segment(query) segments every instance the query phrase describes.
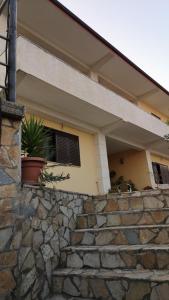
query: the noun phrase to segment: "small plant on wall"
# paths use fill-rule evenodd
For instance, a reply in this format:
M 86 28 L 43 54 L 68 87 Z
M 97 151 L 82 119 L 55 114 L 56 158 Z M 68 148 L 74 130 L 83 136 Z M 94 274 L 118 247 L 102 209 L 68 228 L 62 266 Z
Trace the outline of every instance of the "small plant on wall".
M 169 134 L 168 134 L 164 136 L 164 138 L 168 143 L 169 141 Z M 167 120 L 166 124 L 169 126 L 169 120 Z
M 63 174 L 58 175 L 54 175 L 53 172 L 48 173 L 47 168 L 48 168 L 47 163 L 47 153 L 54 151 L 52 147 L 51 137 L 48 131 L 44 126 L 42 120 L 37 119 L 32 115 L 29 119 L 25 118 L 22 123 L 22 156 L 22 183 L 25 184 L 35 185 L 44 184 L 51 182 L 56 182 L 65 180 L 70 178 L 70 175 L 68 173 L 65 177 Z
M 169 134 L 165 134 L 167 135 L 164 135 L 164 140 L 169 143 Z M 169 127 L 169 120 L 167 120 L 166 123 Z
M 116 180 L 114 179 L 116 175 L 116 173 L 113 169 L 110 173 L 111 185 L 111 192 L 119 193 L 122 192 L 131 192 L 136 190 L 135 184 L 130 180 L 125 180 L 123 176 L 118 177 Z

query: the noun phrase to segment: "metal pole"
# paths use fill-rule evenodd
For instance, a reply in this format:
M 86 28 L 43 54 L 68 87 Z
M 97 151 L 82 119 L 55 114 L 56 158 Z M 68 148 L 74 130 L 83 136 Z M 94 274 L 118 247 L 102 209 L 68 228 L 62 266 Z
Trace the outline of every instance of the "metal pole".
M 9 98 L 8 100 L 12 102 L 16 102 L 16 41 L 17 15 L 17 0 L 9 0 L 10 17 L 9 18 L 9 35 L 8 62 L 9 69 L 8 70 L 8 84 Z

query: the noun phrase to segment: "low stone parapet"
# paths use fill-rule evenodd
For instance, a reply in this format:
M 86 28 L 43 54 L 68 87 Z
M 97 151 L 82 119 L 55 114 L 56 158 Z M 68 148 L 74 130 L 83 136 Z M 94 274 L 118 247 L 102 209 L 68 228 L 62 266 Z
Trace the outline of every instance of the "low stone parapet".
M 18 212 L 17 229 L 12 242 L 14 245 L 20 238 L 20 247 L 18 253 L 18 263 L 15 268 L 15 279 L 17 283 L 15 294 L 16 299 L 25 299 L 26 295 L 30 295 L 28 299 L 46 299 L 50 293 L 52 273 L 60 265 L 61 259 L 61 249 L 71 244 L 70 243 L 70 232 L 75 229 L 77 214 L 82 213 L 83 203 L 89 196 L 85 195 L 52 189 L 27 186 L 24 186 L 20 193 L 20 203 Z

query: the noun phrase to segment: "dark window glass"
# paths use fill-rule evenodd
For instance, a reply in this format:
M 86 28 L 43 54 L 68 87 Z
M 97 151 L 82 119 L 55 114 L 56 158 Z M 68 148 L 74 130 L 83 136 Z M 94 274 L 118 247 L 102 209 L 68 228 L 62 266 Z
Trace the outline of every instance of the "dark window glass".
M 51 161 L 57 162 L 62 164 L 80 166 L 80 156 L 79 141 L 79 137 L 74 135 L 70 134 L 60 131 L 47 128 L 51 136 L 52 146 L 53 144 L 53 150 L 48 152 L 47 158 L 50 162 Z
M 56 162 L 56 151 L 55 134 L 55 130 L 45 127 L 45 131 L 46 130 L 49 137 L 50 137 L 49 140 L 45 141 L 44 143 L 45 151 L 45 155 L 47 160 L 50 161 Z
M 160 164 L 154 162 L 152 163 L 153 169 L 155 180 L 155 182 L 158 184 L 169 184 L 169 170 L 168 166 Z
M 169 171 L 168 166 L 162 165 L 160 165 L 161 176 L 162 178 L 163 184 L 169 184 Z

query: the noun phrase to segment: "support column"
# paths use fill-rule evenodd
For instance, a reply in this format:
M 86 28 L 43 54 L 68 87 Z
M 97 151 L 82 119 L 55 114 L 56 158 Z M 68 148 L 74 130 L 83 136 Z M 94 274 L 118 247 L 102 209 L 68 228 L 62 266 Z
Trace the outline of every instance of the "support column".
M 17 26 L 17 0 L 10 0 L 9 5 L 10 10 L 9 25 L 9 43 L 8 64 L 9 68 L 8 83 L 8 88 L 9 98 L 8 100 L 12 102 L 16 102 L 16 46 Z
M 109 192 L 110 188 L 111 188 L 109 171 L 108 160 L 107 151 L 106 140 L 105 135 L 101 133 L 97 133 L 95 136 L 95 140 L 97 155 L 96 160 L 97 158 L 97 175 L 98 181 L 97 179 L 99 193 L 101 194 L 105 194 Z
M 148 150 L 145 151 L 146 153 L 147 162 L 148 166 L 149 176 L 152 188 L 156 188 L 157 187 L 157 183 L 156 185 L 155 180 L 153 170 L 151 158 L 150 151 Z

